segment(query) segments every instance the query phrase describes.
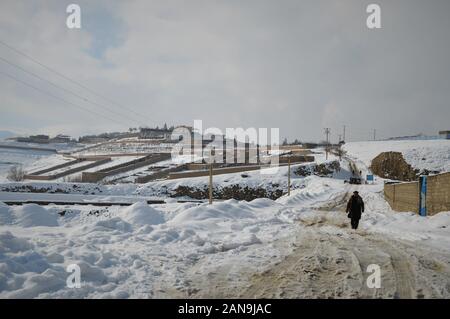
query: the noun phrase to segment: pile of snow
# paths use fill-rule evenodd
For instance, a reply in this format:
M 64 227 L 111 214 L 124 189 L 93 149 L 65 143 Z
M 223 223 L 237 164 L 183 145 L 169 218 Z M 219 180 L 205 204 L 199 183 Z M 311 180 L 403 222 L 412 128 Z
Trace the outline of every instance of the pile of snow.
M 415 169 L 432 171 L 445 172 L 450 171 L 450 140 L 403 140 L 399 141 L 378 141 L 356 142 L 350 142 L 344 145 L 343 148 L 351 158 L 358 160 L 363 163 L 366 167 L 370 167 L 372 160 L 381 153 L 390 151 L 401 152 L 407 163 L 411 165 Z
M 12 213 L 8 205 L 7 205 L 2 202 L 0 202 L 0 225 L 10 224 L 13 223 L 14 218 Z
M 14 216 L 16 220 L 17 225 L 24 227 L 31 227 L 42 226 L 53 227 L 58 226 L 57 215 L 36 204 L 27 204 L 22 206 L 15 208 L 14 211 Z
M 176 225 L 182 225 L 191 222 L 199 222 L 209 220 L 216 220 L 220 221 L 229 220 L 233 220 L 249 218 L 256 218 L 250 206 L 245 203 L 234 200 L 225 200 L 227 201 L 216 203 L 210 205 L 205 203 L 198 206 L 190 208 L 180 213 L 171 220 L 169 224 Z
M 282 211 L 282 205 L 267 199 L 258 199 L 251 202 L 231 200 L 215 202 L 211 205 L 192 203 L 173 203 L 151 206 L 144 202 L 139 202 L 127 207 L 118 206 L 103 208 L 80 206 L 74 209 L 66 209 L 64 216 L 57 216 L 58 207 L 29 205 L 17 207 L 0 206 L 1 216 L 8 221 L 0 224 L 0 297 L 13 298 L 54 297 L 63 298 L 124 298 L 128 297 L 143 298 L 158 297 L 155 285 L 162 280 L 168 282 L 175 288 L 184 286 L 182 279 L 191 263 L 204 257 L 215 265 L 219 259 L 232 265 L 244 262 L 257 266 L 265 260 L 273 260 L 281 254 L 279 248 L 264 246 L 268 242 L 290 236 L 296 227 L 288 212 Z M 70 274 L 64 269 L 72 262 L 80 266 L 82 285 L 81 289 L 72 289 L 66 286 L 66 280 Z
M 154 225 L 161 224 L 165 222 L 165 220 L 162 213 L 150 206 L 145 202 L 141 201 L 134 204 L 128 207 L 121 212 L 119 216 L 128 223 L 136 225 Z
M 40 226 L 54 227 L 59 225 L 56 214 L 38 205 L 34 204 L 28 204 L 21 206 L 11 208 L 4 204 L 5 203 L 0 202 L 0 225 L 11 225 L 13 224 L 24 228 Z
M 64 279 L 66 275 L 62 267 L 53 266 L 46 257 L 39 253 L 35 252 L 35 246 L 25 239 L 16 237 L 10 231 L 0 232 L 0 296 L 10 298 L 30 298 L 46 292 L 58 290 L 64 287 L 65 283 Z
M 334 197 L 337 193 L 341 192 L 340 188 L 343 184 L 342 180 L 334 179 L 324 179 L 318 178 L 314 176 L 309 177 L 305 178 L 305 187 L 296 190 L 292 190 L 290 196 L 284 196 L 278 199 L 276 202 L 288 206 L 294 206 L 299 205 L 304 206 L 322 202 L 329 200 Z

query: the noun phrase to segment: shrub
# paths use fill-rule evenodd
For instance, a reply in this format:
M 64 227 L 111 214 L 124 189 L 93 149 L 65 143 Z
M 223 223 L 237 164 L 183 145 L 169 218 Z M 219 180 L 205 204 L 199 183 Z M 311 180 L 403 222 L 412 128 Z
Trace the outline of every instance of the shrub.
M 17 165 L 13 166 L 12 166 L 8 172 L 7 177 L 8 180 L 13 181 L 22 181 L 24 178 L 25 173 L 22 167 L 23 166 Z

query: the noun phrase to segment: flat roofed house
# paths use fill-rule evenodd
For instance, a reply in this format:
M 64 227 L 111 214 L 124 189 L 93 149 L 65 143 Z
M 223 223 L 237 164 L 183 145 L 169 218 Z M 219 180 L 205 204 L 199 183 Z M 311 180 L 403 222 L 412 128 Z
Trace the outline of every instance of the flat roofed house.
M 166 139 L 170 138 L 172 131 L 167 129 L 151 128 L 141 128 L 140 131 L 139 138 L 144 139 Z

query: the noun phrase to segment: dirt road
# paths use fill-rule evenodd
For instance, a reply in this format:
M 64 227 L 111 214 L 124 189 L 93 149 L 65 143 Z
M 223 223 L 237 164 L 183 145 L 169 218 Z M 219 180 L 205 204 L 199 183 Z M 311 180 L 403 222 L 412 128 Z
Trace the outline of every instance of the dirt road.
M 192 298 L 399 298 L 450 298 L 450 254 L 432 250 L 428 247 L 420 247 L 417 243 L 394 239 L 384 234 L 368 233 L 363 230 L 354 231 L 350 227 L 344 210 L 345 204 L 351 193 L 347 190 L 332 200 L 315 207 L 316 213 L 298 220 L 299 228 L 294 245 L 294 251 L 278 263 L 269 267 L 260 273 L 250 269 L 239 269 L 239 280 L 229 280 L 230 266 L 219 267 L 207 276 L 194 276 L 191 282 L 194 288 L 188 296 Z M 370 274 L 367 267 L 373 263 L 380 267 L 381 288 L 368 288 L 367 279 Z M 288 245 L 283 240 L 275 245 Z M 200 269 L 202 265 L 196 265 L 196 270 Z
M 262 269 L 246 265 L 228 263 L 215 265 L 205 264 L 200 260 L 187 272 L 188 284 L 187 289 L 177 290 L 162 287 L 162 297 L 203 298 L 450 298 L 450 252 L 427 246 L 423 243 L 397 239 L 385 233 L 367 232 L 360 229 L 355 231 L 351 229 L 345 210 L 346 204 L 352 192 L 362 186 L 345 184 L 341 192 L 323 202 L 308 202 L 309 214 L 301 214 L 297 221 L 298 229 L 292 244 L 292 238 L 279 240 L 271 245 L 282 251 L 292 251 L 279 262 L 267 260 L 267 265 Z M 367 281 L 373 270 L 368 269 L 369 265 L 379 265 L 381 288 L 369 288 Z M 297 205 L 304 204 L 305 197 L 294 197 L 290 201 L 294 210 Z

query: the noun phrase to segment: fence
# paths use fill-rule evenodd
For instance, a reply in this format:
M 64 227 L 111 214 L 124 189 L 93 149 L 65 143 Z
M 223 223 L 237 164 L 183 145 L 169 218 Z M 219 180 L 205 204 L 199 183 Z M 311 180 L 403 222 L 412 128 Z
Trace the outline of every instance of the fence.
M 417 213 L 421 212 L 420 206 L 422 206 L 422 213 L 428 215 L 433 215 L 442 211 L 450 211 L 450 172 L 441 174 L 428 176 L 427 175 L 425 184 L 419 181 L 413 182 L 393 184 L 385 184 L 384 189 L 385 198 L 393 210 L 397 211 L 406 212 L 408 211 Z

